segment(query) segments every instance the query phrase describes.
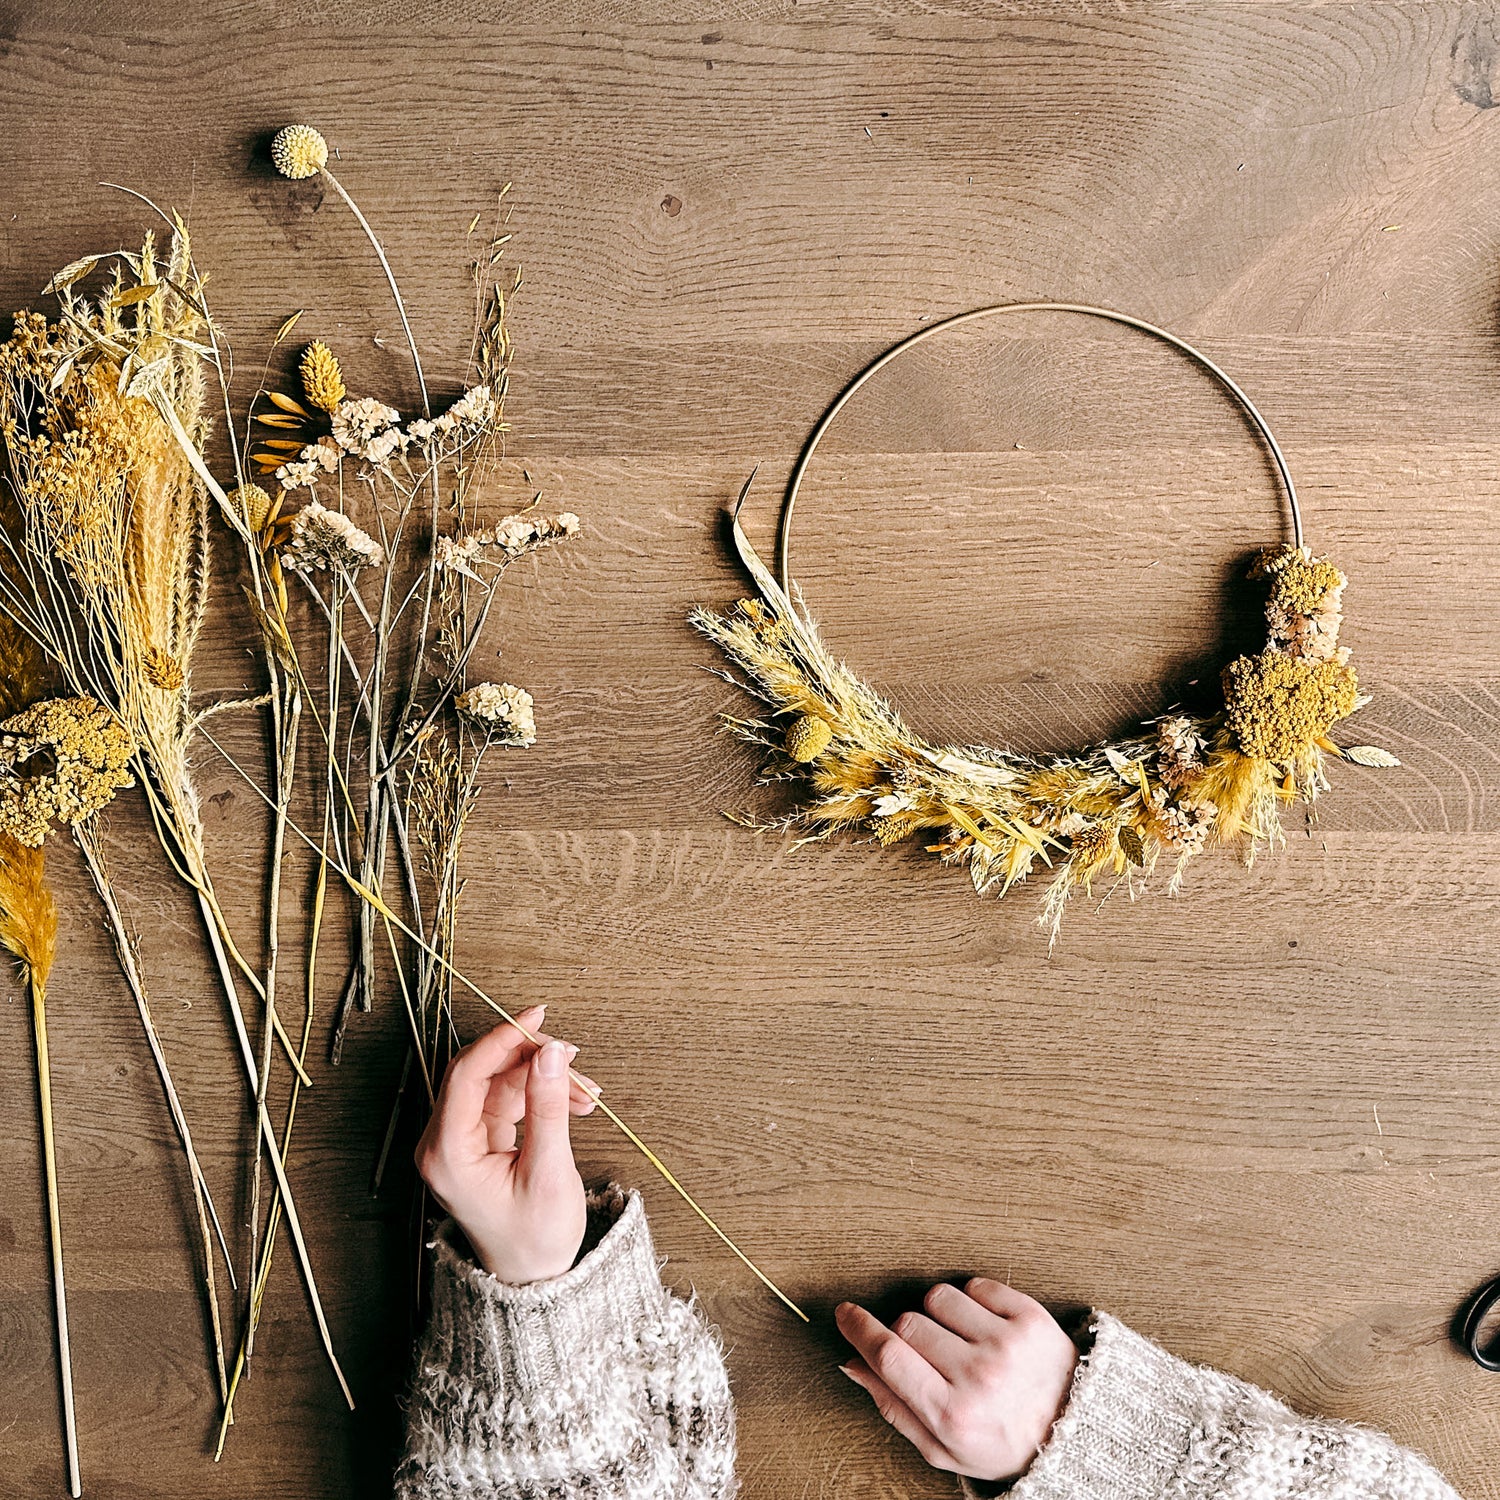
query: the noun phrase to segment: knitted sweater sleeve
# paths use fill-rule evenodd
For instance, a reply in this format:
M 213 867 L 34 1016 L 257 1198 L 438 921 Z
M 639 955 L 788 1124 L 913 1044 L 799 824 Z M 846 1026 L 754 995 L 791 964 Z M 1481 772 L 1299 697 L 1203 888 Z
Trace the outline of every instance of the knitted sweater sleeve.
M 571 1271 L 552 1280 L 522 1286 L 501 1283 L 463 1254 L 451 1222 L 438 1232 L 431 1317 L 419 1349 L 408 1415 L 407 1448 L 396 1474 L 397 1500 L 713 1500 L 734 1495 L 734 1416 L 726 1371 L 717 1341 L 693 1307 L 664 1289 L 639 1195 L 612 1188 L 590 1198 L 590 1248 Z
M 996 1488 L 963 1481 L 964 1494 L 974 1499 L 1003 1493 L 1010 1500 L 1298 1500 L 1460 1500 L 1454 1491 L 1426 1461 L 1377 1432 L 1341 1422 L 1304 1419 L 1255 1385 L 1179 1360 L 1108 1315 L 1095 1314 L 1091 1346 L 1081 1355 L 1067 1407 L 1029 1470 L 1009 1488 Z

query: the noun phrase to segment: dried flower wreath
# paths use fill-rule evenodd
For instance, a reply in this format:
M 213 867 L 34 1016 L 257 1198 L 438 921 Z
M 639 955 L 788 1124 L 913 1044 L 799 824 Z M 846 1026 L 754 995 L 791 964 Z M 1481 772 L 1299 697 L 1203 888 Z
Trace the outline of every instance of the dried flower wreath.
M 1330 731 L 1364 704 L 1347 648 L 1338 646 L 1345 575 L 1304 546 L 1300 508 L 1287 463 L 1268 425 L 1244 391 L 1206 355 L 1160 327 L 1104 308 L 1064 303 L 1012 303 L 953 315 L 897 343 L 859 372 L 816 425 L 791 476 L 779 526 L 779 583 L 756 554 L 738 520 L 749 482 L 734 508 L 733 533 L 738 553 L 761 593 L 724 614 L 699 608 L 692 620 L 745 675 L 722 674 L 768 705 L 769 714 L 753 721 L 724 716 L 734 734 L 771 752 L 762 780 L 798 782 L 805 799 L 790 815 L 761 829 L 803 828 L 802 844 L 852 830 L 889 847 L 916 835 L 946 863 L 967 865 L 976 892 L 1004 894 L 1041 864 L 1053 870 L 1040 917 L 1054 942 L 1070 896 L 1102 877 L 1125 881 L 1131 890 L 1166 857 L 1172 865 L 1169 893 L 1179 890 L 1187 863 L 1207 846 L 1236 844 L 1250 860 L 1258 847 L 1282 841 L 1279 806 L 1327 790 L 1327 755 L 1369 766 L 1396 766 L 1396 757 L 1374 746 L 1339 747 Z M 790 525 L 800 483 L 827 427 L 868 379 L 918 342 L 972 320 L 1021 311 L 1075 313 L 1123 324 L 1167 342 L 1211 374 L 1237 402 L 1269 451 L 1288 499 L 1293 541 L 1262 553 L 1251 574 L 1267 586 L 1265 648 L 1224 668 L 1222 710 L 1206 715 L 1171 712 L 1114 741 L 1048 759 L 980 745 L 934 745 L 913 732 L 887 702 L 829 653 L 788 570 Z

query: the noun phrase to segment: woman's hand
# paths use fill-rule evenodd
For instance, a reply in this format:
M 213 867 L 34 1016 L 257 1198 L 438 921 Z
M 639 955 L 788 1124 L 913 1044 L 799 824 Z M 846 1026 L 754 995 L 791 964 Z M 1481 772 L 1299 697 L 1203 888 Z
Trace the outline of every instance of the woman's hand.
M 862 1356 L 841 1368 L 870 1395 L 881 1413 L 934 1467 L 984 1481 L 1008 1480 L 1022 1474 L 1033 1461 L 1066 1403 L 1077 1358 L 1075 1344 L 1040 1304 L 996 1281 L 978 1277 L 961 1290 L 945 1282 L 934 1286 L 924 1298 L 925 1314 L 906 1312 L 889 1329 L 861 1307 L 845 1302 L 835 1311 L 839 1329 Z
M 540 1033 L 546 1007 L 534 1007 L 516 1018 L 542 1045 L 529 1043 L 515 1025 L 502 1024 L 458 1053 L 447 1068 L 431 1119 L 415 1151 L 416 1165 L 438 1202 L 458 1221 L 484 1270 L 509 1283 L 525 1283 L 559 1276 L 574 1265 L 586 1230 L 585 1192 L 569 1143 L 569 1114 L 589 1114 L 599 1089 L 589 1079 L 569 1077 L 569 1066 L 578 1049 Z M 517 1126 L 525 1123 L 519 1147 Z

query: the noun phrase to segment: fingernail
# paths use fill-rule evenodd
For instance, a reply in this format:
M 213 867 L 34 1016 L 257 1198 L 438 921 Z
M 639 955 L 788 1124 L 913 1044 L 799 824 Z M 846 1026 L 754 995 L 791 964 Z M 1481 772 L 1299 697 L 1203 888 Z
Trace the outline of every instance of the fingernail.
M 837 1370 L 853 1382 L 857 1384 L 859 1383 L 850 1369 L 845 1365 L 839 1365 Z
M 580 1048 L 575 1045 L 571 1044 L 567 1044 L 567 1057 L 569 1064 L 578 1056 Z
M 566 1047 L 561 1043 L 553 1041 L 543 1047 L 539 1055 L 538 1068 L 541 1076 L 548 1078 L 559 1078 L 566 1072 L 568 1061 Z

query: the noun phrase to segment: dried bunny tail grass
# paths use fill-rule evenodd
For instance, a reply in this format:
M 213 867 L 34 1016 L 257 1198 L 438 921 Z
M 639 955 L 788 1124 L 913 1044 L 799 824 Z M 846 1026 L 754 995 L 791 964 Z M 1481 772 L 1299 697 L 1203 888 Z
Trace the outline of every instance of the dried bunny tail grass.
M 0 832 L 0 942 L 21 964 L 28 980 L 45 987 L 55 958 L 59 911 L 52 892 L 45 880 L 45 855 L 43 847 L 28 847 L 6 833 Z

